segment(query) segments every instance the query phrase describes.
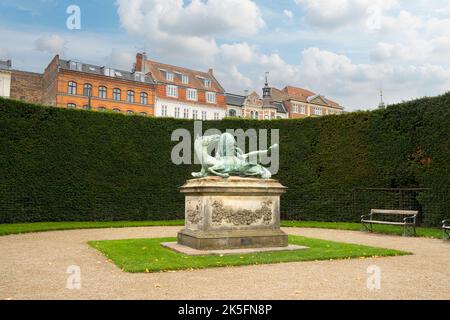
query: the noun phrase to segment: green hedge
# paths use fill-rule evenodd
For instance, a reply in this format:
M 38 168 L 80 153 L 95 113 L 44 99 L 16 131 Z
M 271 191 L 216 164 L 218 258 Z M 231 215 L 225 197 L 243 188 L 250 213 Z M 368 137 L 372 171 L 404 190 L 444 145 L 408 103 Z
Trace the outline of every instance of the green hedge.
M 184 199 L 177 189 L 190 177 L 190 172 L 198 170 L 196 166 L 177 166 L 171 163 L 171 149 L 177 144 L 170 139 L 174 129 L 185 128 L 193 132 L 193 122 L 189 120 L 163 119 L 42 107 L 0 98 L 0 223 L 47 221 L 162 220 L 183 218 Z M 216 128 L 222 130 L 234 128 L 280 129 L 281 150 L 280 159 L 280 172 L 276 177 L 290 189 L 282 200 L 282 210 L 287 218 L 308 220 L 355 221 L 367 209 L 355 204 L 354 188 L 369 187 L 427 187 L 433 190 L 417 197 L 424 210 L 425 224 L 436 225 L 444 217 L 450 218 L 450 198 L 448 194 L 450 182 L 450 93 L 442 96 L 422 99 L 391 106 L 384 110 L 296 120 L 258 121 L 236 119 L 204 122 L 203 129 Z

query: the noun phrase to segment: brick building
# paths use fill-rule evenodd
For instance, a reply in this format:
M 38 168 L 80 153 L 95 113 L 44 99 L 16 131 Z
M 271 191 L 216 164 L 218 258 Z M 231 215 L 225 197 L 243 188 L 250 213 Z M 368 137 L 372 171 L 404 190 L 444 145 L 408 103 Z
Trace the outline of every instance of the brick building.
M 319 116 L 335 114 L 341 114 L 345 109 L 337 103 L 329 99 L 324 96 L 302 88 L 287 86 L 282 90 L 280 94 L 285 96 L 284 103 L 290 115 L 290 118 L 301 118 L 313 116 Z
M 135 66 L 131 72 L 69 60 L 62 60 L 57 54 L 42 74 L 15 70 L 11 68 L 11 61 L 0 61 L 0 96 L 29 102 L 66 108 L 116 112 L 126 114 L 136 114 L 144 116 L 168 117 L 203 120 L 219 120 L 229 116 L 265 120 L 308 117 L 342 113 L 344 109 L 338 103 L 305 89 L 289 86 L 281 90 L 269 86 L 267 79 L 261 97 L 255 92 L 244 95 L 227 93 L 215 77 L 212 69 L 204 72 L 161 63 L 147 59 L 146 53 L 137 53 Z
M 41 104 L 43 97 L 42 87 L 43 81 L 43 75 L 38 73 L 29 72 L 16 70 L 11 70 L 11 87 L 10 98 L 12 99 L 25 101 L 30 103 Z
M 51 62 L 44 72 L 42 84 L 42 103 L 65 108 L 115 112 L 127 114 L 137 114 L 145 116 L 154 116 L 154 87 L 151 78 L 139 72 L 129 72 L 106 67 L 87 64 L 75 61 L 63 60 L 57 55 Z
M 267 76 L 265 86 L 263 89 L 263 96 L 262 98 L 255 92 L 244 96 L 232 94 L 227 94 L 227 101 L 228 117 L 241 117 L 262 120 L 284 119 L 289 118 L 289 114 L 284 104 L 282 99 L 277 99 L 280 97 L 274 97 L 273 93 L 274 89 L 269 86 Z
M 228 115 L 263 120 L 290 118 L 301 118 L 313 116 L 318 116 L 334 114 L 339 114 L 344 112 L 344 108 L 337 103 L 331 100 L 326 98 L 322 95 L 316 94 L 306 89 L 288 86 L 281 90 L 269 86 L 266 78 L 266 83 L 263 89 L 263 97 L 261 98 L 255 91 L 245 96 L 227 93 L 227 103 Z
M 168 117 L 205 120 L 216 120 L 223 119 L 226 115 L 227 109 L 225 91 L 214 76 L 212 68 L 207 72 L 202 72 L 148 60 L 146 54 L 138 53 L 136 59 L 136 70 L 151 77 L 155 84 L 155 115 L 158 117 Z

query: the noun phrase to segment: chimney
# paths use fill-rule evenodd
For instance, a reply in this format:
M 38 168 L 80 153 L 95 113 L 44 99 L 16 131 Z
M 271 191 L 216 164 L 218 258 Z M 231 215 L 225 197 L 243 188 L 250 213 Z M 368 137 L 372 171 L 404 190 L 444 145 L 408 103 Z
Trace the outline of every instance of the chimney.
M 136 56 L 135 71 L 140 72 L 146 73 L 145 68 L 145 61 L 147 60 L 147 56 L 146 52 L 142 52 L 144 53 L 138 53 Z
M 7 67 L 10 68 L 12 67 L 12 61 L 11 60 L 7 60 Z
M 214 75 L 214 71 L 211 67 L 208 71 L 209 74 L 213 76 Z

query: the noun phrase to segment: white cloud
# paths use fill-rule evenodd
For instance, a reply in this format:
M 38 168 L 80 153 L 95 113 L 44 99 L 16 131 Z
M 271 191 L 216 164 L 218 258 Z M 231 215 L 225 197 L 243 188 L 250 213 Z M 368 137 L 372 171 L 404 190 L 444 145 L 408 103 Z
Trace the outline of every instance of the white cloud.
M 291 11 L 286 9 L 283 11 L 283 15 L 289 19 L 293 19 L 294 15 L 295 14 Z
M 221 46 L 221 54 L 225 62 L 238 65 L 244 63 L 251 63 L 255 57 L 255 53 L 256 49 L 245 42 L 246 43 L 225 44 Z
M 159 54 L 165 54 L 171 56 L 188 56 L 199 61 L 211 61 L 214 55 L 218 53 L 219 49 L 215 37 L 222 35 L 252 35 L 258 32 L 265 24 L 258 6 L 252 0 L 193 0 L 188 3 L 181 0 L 117 0 L 118 12 L 122 27 L 131 34 L 140 37 L 144 37 L 151 46 L 157 50 Z
M 50 35 L 46 35 L 39 38 L 34 42 L 36 50 L 52 54 L 63 54 L 66 44 L 66 40 L 62 37 L 58 35 L 54 34 Z
M 108 66 L 109 66 L 119 69 L 128 71 L 131 70 L 131 67 L 135 61 L 135 54 L 131 52 L 124 51 L 114 48 L 111 52 L 109 56 L 107 58 L 107 62 Z
M 327 0 L 295 0 L 295 2 L 306 10 L 306 14 L 305 18 L 308 23 L 317 27 L 329 29 L 330 28 L 336 28 L 362 22 L 363 21 L 367 22 L 369 18 L 373 18 L 373 15 L 384 12 L 398 6 L 398 0 L 335 0 L 331 1 Z
M 0 47 L 0 60 L 4 60 L 8 59 L 9 55 L 7 50 L 3 48 Z
M 348 106 L 350 110 L 355 109 L 374 106 L 374 100 L 381 85 L 383 86 L 390 102 L 412 99 L 420 96 L 441 94 L 450 88 L 450 69 L 437 65 L 425 64 L 417 66 L 413 65 L 365 64 L 355 64 L 348 57 L 315 48 L 310 48 L 302 52 L 302 62 L 300 68 L 303 82 L 312 88 L 321 88 L 325 94 Z
M 46 35 L 42 36 L 35 41 L 35 46 L 36 50 L 52 54 L 63 54 L 65 48 L 66 42 L 66 40 L 62 37 L 58 35 L 52 34 L 54 35 Z

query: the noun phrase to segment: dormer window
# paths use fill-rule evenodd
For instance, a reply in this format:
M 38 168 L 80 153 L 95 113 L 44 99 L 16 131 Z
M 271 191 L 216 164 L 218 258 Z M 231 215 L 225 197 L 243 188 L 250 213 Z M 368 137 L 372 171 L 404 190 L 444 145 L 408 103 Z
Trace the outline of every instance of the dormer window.
M 182 75 L 181 77 L 183 85 L 184 84 L 189 84 L 189 77 L 187 75 Z
M 111 77 L 115 77 L 115 73 L 116 74 L 114 69 L 108 68 L 104 68 L 104 75 L 107 76 Z
M 82 71 L 82 64 L 78 62 L 72 61 L 71 60 L 69 64 L 70 70 L 81 71 Z
M 174 79 L 174 74 L 172 72 L 168 72 L 167 70 L 166 75 L 166 80 L 169 81 L 173 81 Z
M 145 75 L 143 73 L 137 72 L 135 74 L 135 81 L 144 82 L 145 82 Z
M 204 84 L 206 88 L 210 88 L 212 83 L 213 82 L 209 79 L 204 79 Z

